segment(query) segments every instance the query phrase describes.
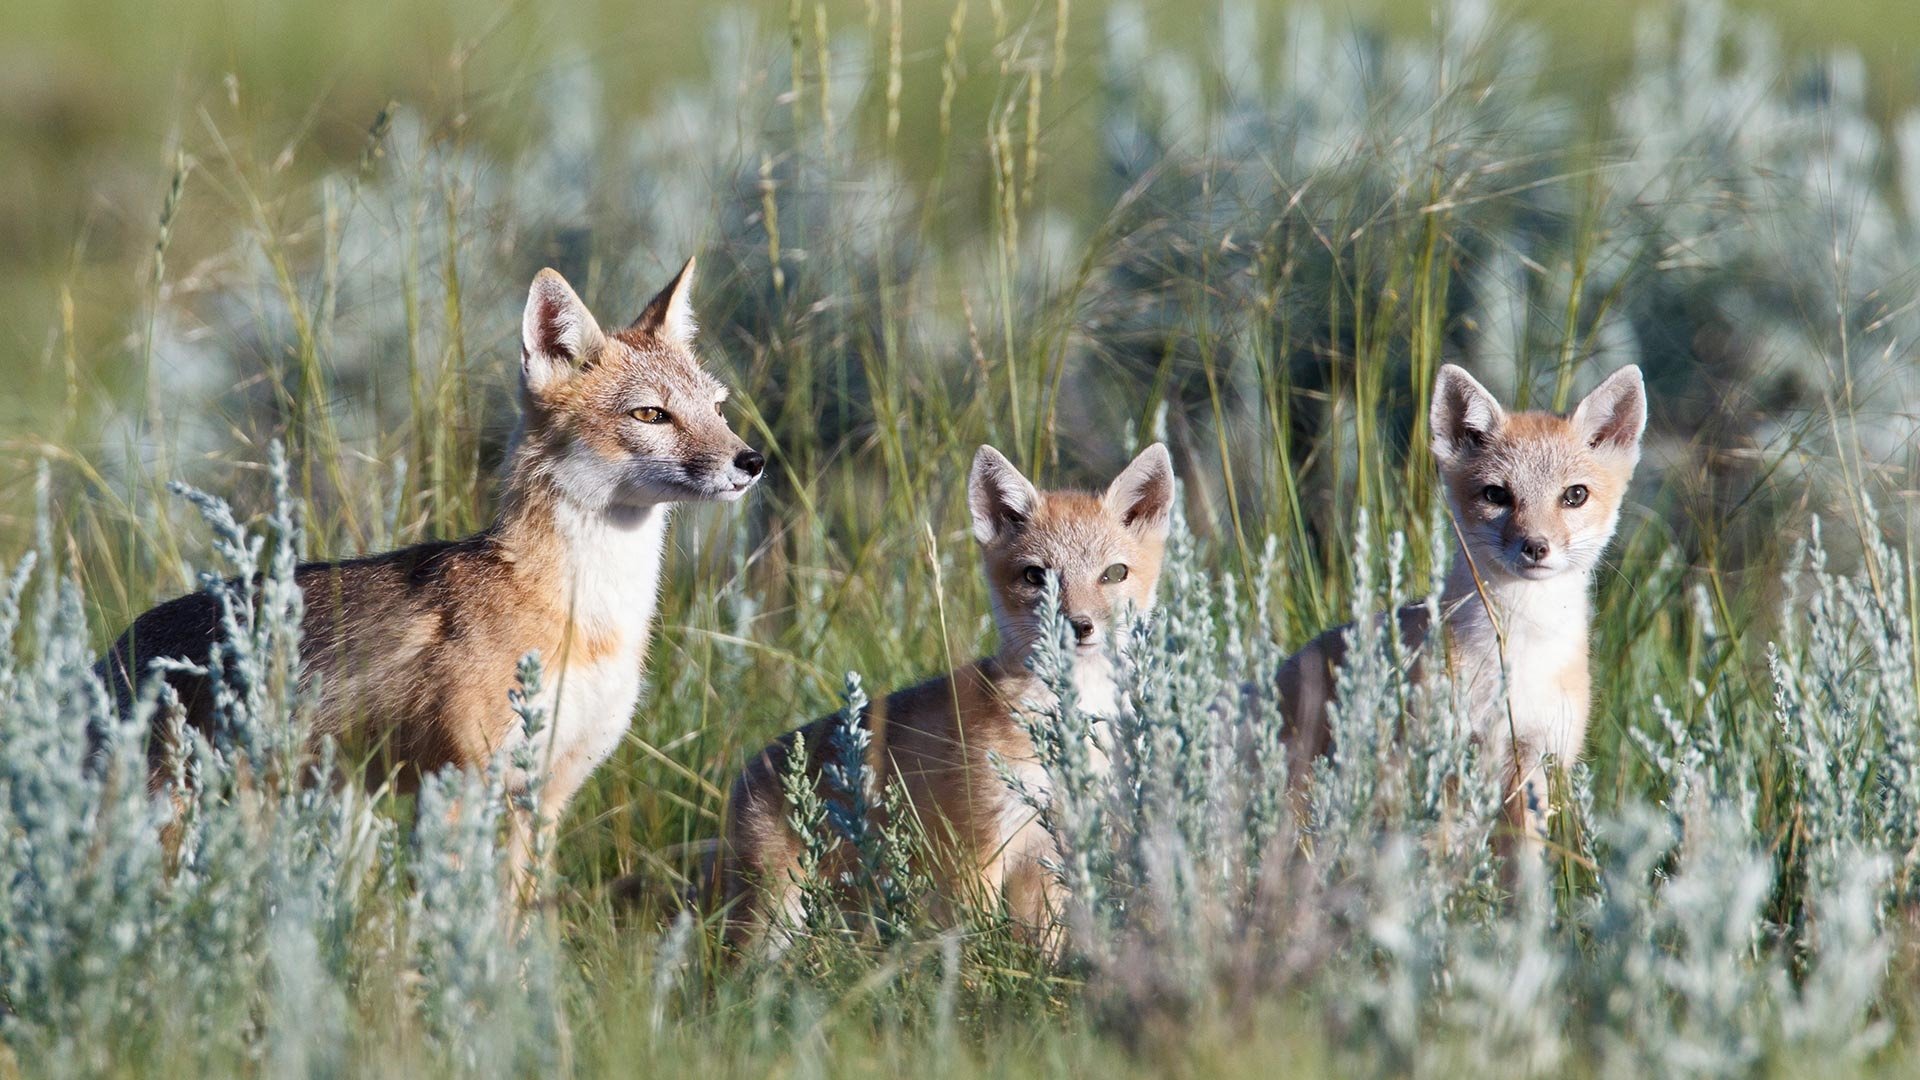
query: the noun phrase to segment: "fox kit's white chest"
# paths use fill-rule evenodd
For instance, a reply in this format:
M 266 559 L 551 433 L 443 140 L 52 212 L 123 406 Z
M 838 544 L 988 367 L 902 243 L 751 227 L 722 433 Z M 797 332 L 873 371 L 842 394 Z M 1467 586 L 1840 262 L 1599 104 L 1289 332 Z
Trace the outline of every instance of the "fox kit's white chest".
M 1516 743 L 1527 762 L 1547 753 L 1568 764 L 1578 756 L 1584 740 L 1589 708 L 1587 665 L 1589 605 L 1585 575 L 1569 574 L 1541 581 L 1511 581 L 1488 585 L 1486 600 L 1493 606 L 1492 618 L 1477 591 L 1459 599 L 1447 616 L 1452 679 L 1479 736 L 1497 761 L 1509 758 Z

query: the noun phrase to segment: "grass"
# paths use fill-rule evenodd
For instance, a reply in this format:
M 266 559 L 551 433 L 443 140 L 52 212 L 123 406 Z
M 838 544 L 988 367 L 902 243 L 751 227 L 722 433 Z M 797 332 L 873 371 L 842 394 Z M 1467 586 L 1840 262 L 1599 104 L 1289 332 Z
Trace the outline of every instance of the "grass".
M 1382 35 L 1230 5 L 1202 20 L 1204 45 L 1159 33 L 1167 13 L 970 2 L 816 7 L 716 18 L 702 56 L 684 19 L 647 109 L 619 44 L 548 56 L 502 43 L 552 24 L 519 7 L 459 27 L 465 66 L 392 95 L 367 87 L 403 46 L 369 46 L 329 92 L 282 73 L 322 105 L 305 120 L 273 95 L 275 53 L 242 57 L 241 98 L 174 118 L 155 227 L 121 222 L 111 276 L 76 259 L 7 448 L 21 468 L 0 534 L 78 592 L 31 589 L 0 722 L 13 744 L 5 829 L 22 860 L 0 954 L 0 1072 L 612 1072 L 647 1066 L 744 1074 L 1252 1074 L 1284 1056 L 1303 1071 L 1898 1070 L 1912 1061 L 1913 761 L 1912 413 L 1914 120 L 1842 58 L 1811 58 L 1714 7 L 1658 18 L 1604 79 L 1554 61 L 1533 23 L 1453 7 L 1422 23 L 1394 13 Z M 835 926 L 773 970 L 725 966 L 704 930 L 673 927 L 665 898 L 715 832 L 733 770 L 773 734 L 838 708 L 847 671 L 879 694 L 991 647 L 961 489 L 973 448 L 991 441 L 1044 484 L 1093 485 L 1152 433 L 1174 446 L 1191 536 L 1149 653 L 1173 696 L 1143 713 L 1141 745 L 1198 755 L 1214 694 L 1359 609 L 1420 594 L 1446 553 L 1422 411 L 1434 370 L 1461 361 L 1514 400 L 1561 409 L 1619 362 L 1642 363 L 1653 391 L 1651 444 L 1596 594 L 1596 717 L 1540 904 L 1495 899 L 1484 844 L 1453 847 L 1417 793 L 1430 765 L 1386 755 L 1309 844 L 1314 869 L 1288 878 L 1198 785 L 1159 804 L 1074 808 L 1111 834 L 1076 846 L 1112 887 L 1085 954 L 1054 970 L 981 912 L 956 933 L 920 923 L 888 947 Z M 404 806 L 352 818 L 311 793 L 216 783 L 205 808 L 205 863 L 181 882 L 143 855 L 143 800 L 86 787 L 57 735 L 79 723 L 75 657 L 211 562 L 206 524 L 164 486 L 181 478 L 217 492 L 279 540 L 268 442 L 281 441 L 309 555 L 335 557 L 478 528 L 512 417 L 512 339 L 532 271 L 558 265 L 605 320 L 628 313 L 694 251 L 705 354 L 734 390 L 734 424 L 773 464 L 747 506 L 678 515 L 647 701 L 560 831 L 555 905 L 510 941 L 485 895 L 493 819 L 408 833 Z M 389 26 L 385 10 L 259 29 L 304 43 Z M 1840 577 L 1814 588 L 1795 550 L 1819 519 Z M 636 872 L 661 885 L 641 910 L 616 909 L 607 885 Z M 1401 690 L 1369 683 L 1370 720 L 1401 716 Z M 1257 851 L 1221 871 L 1192 856 L 1232 842 Z M 78 858 L 49 821 L 121 860 Z M 1166 812 L 1181 842 L 1163 852 L 1145 839 Z M 1433 761 L 1468 754 L 1433 729 Z M 50 467 L 36 515 L 32 460 Z

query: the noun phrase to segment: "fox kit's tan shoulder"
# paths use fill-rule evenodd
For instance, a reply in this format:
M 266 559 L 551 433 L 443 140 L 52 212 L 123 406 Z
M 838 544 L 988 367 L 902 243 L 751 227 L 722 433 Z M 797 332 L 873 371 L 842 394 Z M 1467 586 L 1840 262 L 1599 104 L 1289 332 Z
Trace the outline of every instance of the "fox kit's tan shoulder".
M 304 566 L 296 574 L 305 599 L 302 668 L 319 693 L 313 737 L 332 737 L 372 756 L 375 782 L 393 771 L 404 783 L 441 766 L 480 767 L 519 733 L 507 700 L 519 658 L 536 651 L 547 667 L 550 767 L 542 802 L 555 820 L 586 775 L 614 747 L 636 704 L 648 632 L 657 597 L 669 505 L 686 500 L 736 500 L 757 480 L 765 461 L 732 433 L 719 409 L 726 389 L 702 368 L 692 348 L 691 260 L 630 326 L 608 334 L 559 273 L 543 269 L 530 285 L 519 345 L 521 416 L 509 455 L 498 517 L 485 532 L 461 540 L 432 542 L 373 557 Z M 156 656 L 204 662 L 220 631 L 211 598 L 191 595 L 159 606 L 137 619 L 104 660 L 101 668 L 125 707 Z M 201 680 L 177 672 L 169 677 L 197 724 L 209 722 L 210 688 Z
M 1041 602 L 1050 577 L 1056 580 L 1061 610 L 1074 632 L 1075 677 L 1082 707 L 1097 714 L 1112 707 L 1113 688 L 1105 645 L 1123 612 L 1149 610 L 1162 561 L 1175 488 L 1171 460 L 1158 443 L 1144 451 L 1100 494 L 1039 490 L 996 449 L 981 447 L 970 474 L 968 498 L 1000 637 L 998 653 L 918 686 L 890 695 L 867 712 L 874 765 L 882 781 L 900 783 L 930 846 L 928 871 L 945 897 L 978 903 L 1003 898 L 1016 919 L 1042 941 L 1049 939 L 1054 886 L 1043 865 L 1052 844 L 1029 808 L 1008 786 L 1002 768 L 1034 792 L 1044 791 L 1047 780 L 1015 711 L 1041 701 L 1045 690 L 1025 666 L 1028 652 L 1049 628 Z M 778 941 L 768 933 L 795 914 L 798 893 L 793 881 L 802 842 L 789 825 L 786 798 L 779 783 L 795 738 L 791 732 L 752 760 L 734 785 L 714 884 L 729 909 L 730 936 L 739 944 Z M 811 757 L 831 739 L 831 716 L 800 731 Z

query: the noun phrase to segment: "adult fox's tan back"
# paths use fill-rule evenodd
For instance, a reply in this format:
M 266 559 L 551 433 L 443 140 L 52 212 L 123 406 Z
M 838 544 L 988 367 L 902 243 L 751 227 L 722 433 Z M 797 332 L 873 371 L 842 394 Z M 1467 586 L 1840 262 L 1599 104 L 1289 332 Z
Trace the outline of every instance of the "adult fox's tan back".
M 1078 640 L 1072 659 L 1079 707 L 1091 717 L 1112 716 L 1116 699 L 1106 643 L 1122 612 L 1150 610 L 1164 552 L 1174 492 L 1172 463 L 1164 446 L 1154 443 L 1099 495 L 1039 491 L 992 447 L 982 447 L 974 460 L 969 499 L 1001 642 L 996 654 L 872 704 L 863 718 L 870 732 L 869 764 L 882 784 L 898 781 L 927 840 L 926 869 L 943 895 L 980 903 L 1005 902 L 1009 913 L 1037 945 L 1058 945 L 1052 924 L 1060 896 L 1047 862 L 1055 856 L 1052 841 L 1027 802 L 1008 785 L 1000 769 L 1009 769 L 1029 792 L 1045 792 L 1048 781 L 1016 711 L 1045 700 L 1047 691 L 1025 666 L 1029 652 L 1048 630 L 1041 597 L 1048 575 L 1058 578 L 1060 605 Z M 783 781 L 797 736 L 805 742 L 808 775 L 815 777 L 828 757 L 837 717 L 828 717 L 785 735 L 753 758 L 734 784 L 713 884 L 727 907 L 729 935 L 737 945 L 778 946 L 797 918 L 801 838 L 792 829 Z M 824 867 L 832 881 L 844 867 Z
M 606 334 L 558 272 L 544 270 L 533 280 L 523 320 L 521 422 L 510 452 L 498 516 L 487 530 L 463 539 L 425 543 L 381 555 L 298 567 L 296 578 L 304 594 L 303 673 L 318 689 L 311 739 L 335 738 L 350 755 L 370 755 L 370 785 L 394 777 L 403 787 L 444 766 L 480 768 L 521 732 L 507 701 L 520 657 L 536 650 L 544 662 L 548 721 L 539 758 L 549 764 L 542 805 L 555 822 L 592 769 L 612 751 L 626 729 L 639 696 L 644 656 L 659 585 L 670 503 L 738 499 L 758 478 L 765 462 L 733 433 L 718 408 L 727 393 L 692 353 L 691 260 L 631 326 Z M 216 604 L 204 593 L 163 603 L 136 619 L 101 664 L 124 712 L 156 657 L 204 663 L 220 634 Z M 211 692 L 204 680 L 176 673 L 167 676 L 197 726 L 210 720 Z M 156 732 L 150 754 L 165 750 Z

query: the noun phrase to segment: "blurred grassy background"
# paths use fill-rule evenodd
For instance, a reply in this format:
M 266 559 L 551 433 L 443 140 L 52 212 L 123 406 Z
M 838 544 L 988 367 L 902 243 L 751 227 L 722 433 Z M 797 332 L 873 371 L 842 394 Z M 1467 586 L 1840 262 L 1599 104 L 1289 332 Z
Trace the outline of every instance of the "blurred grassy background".
M 18 0 L 0 27 L 0 278 L 0 367 L 9 374 L 9 392 L 0 398 L 0 443 L 63 436 L 58 407 L 75 364 L 86 392 L 121 393 L 130 364 L 123 343 L 133 331 L 177 154 L 207 154 L 210 131 L 250 144 L 249 153 L 297 177 L 349 163 L 364 149 L 368 127 L 389 101 L 416 108 L 438 125 L 489 146 L 511 144 L 524 133 L 526 89 L 561 64 L 591 64 L 604 94 L 602 118 L 646 111 L 675 82 L 700 74 L 711 5 L 692 0 L 542 4 L 473 0 L 343 0 L 331 4 L 108 0 Z M 1856 49 L 1869 64 L 1875 113 L 1885 118 L 1920 97 L 1920 4 L 1862 0 L 1736 0 L 1732 9 L 1769 14 L 1796 49 Z M 1598 102 L 1627 60 L 1634 13 L 1659 6 L 1646 0 L 1598 5 L 1580 0 L 1502 0 L 1500 12 L 1545 28 L 1552 41 L 1551 78 L 1578 97 Z M 905 128 L 898 162 L 915 181 L 932 171 L 940 149 L 928 123 L 940 92 L 941 45 L 955 6 L 947 0 L 903 0 Z M 1062 75 L 1063 92 L 1047 101 L 1047 203 L 1070 207 L 1085 199 L 1097 157 L 1083 150 L 1096 121 L 1097 64 L 1075 62 Z M 975 67 L 995 48 L 994 18 L 1044 34 L 1059 8 L 1068 14 L 1071 56 L 1089 56 L 1098 48 L 1105 5 L 1088 0 L 976 0 L 965 37 Z M 184 194 L 170 238 L 169 265 L 186 269 L 230 246 L 238 195 L 196 182 Z M 1433 16 L 1419 0 L 1318 1 L 1334 22 L 1418 33 Z M 1207 51 L 1211 24 L 1187 4 L 1157 0 L 1145 6 L 1157 39 L 1178 49 Z M 886 0 L 834 0 L 826 6 L 835 28 L 880 17 Z M 961 161 L 949 198 L 986 200 L 986 165 Z M 969 79 L 959 87 L 959 112 L 980 108 L 998 90 L 991 79 Z M 0 511 L 17 520 L 23 477 L 0 477 Z M 765 0 L 755 8 L 769 26 L 789 17 L 783 0 Z M 1294 0 L 1265 0 L 1260 7 L 1278 11 Z M 1266 18 L 1262 28 L 1276 34 L 1281 20 Z

